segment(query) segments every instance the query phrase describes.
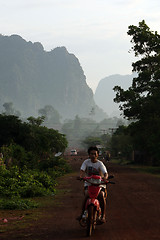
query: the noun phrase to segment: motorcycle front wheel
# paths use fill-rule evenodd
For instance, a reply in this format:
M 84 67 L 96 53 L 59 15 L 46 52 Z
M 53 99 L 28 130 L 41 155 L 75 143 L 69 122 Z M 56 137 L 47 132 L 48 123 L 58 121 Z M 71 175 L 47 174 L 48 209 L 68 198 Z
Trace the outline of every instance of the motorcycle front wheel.
M 87 236 L 91 236 L 92 232 L 92 231 L 94 228 L 94 214 L 95 210 L 93 205 L 90 205 L 88 208 L 88 212 L 87 227 Z

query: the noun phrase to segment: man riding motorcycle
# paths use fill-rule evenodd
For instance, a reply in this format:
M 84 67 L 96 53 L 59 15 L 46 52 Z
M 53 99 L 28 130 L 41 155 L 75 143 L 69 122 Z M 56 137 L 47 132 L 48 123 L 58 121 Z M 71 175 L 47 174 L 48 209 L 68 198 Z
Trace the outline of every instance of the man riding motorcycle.
M 86 176 L 97 175 L 103 176 L 104 181 L 107 180 L 108 176 L 108 173 L 106 168 L 104 164 L 99 159 L 98 161 L 99 151 L 97 147 L 90 147 L 88 150 L 88 152 L 89 158 L 84 161 L 81 166 L 80 171 L 80 175 L 79 177 L 80 179 L 86 175 Z M 101 185 L 102 188 L 99 194 L 98 198 L 100 202 L 102 214 L 101 223 L 105 223 L 106 221 L 106 201 L 105 197 L 106 191 L 106 185 Z M 79 220 L 83 217 L 83 216 L 85 208 L 85 204 L 88 197 L 88 188 L 89 184 L 90 183 L 86 182 L 84 184 L 84 194 L 85 196 L 82 205 L 82 211 L 81 215 L 76 219 Z

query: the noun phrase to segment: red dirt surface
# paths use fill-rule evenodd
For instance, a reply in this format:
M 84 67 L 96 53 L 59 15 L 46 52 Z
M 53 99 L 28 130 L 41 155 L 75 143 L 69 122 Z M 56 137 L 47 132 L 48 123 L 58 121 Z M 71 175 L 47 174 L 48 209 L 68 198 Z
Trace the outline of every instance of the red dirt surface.
M 108 239 L 113 240 L 160 240 L 160 178 L 152 175 L 137 172 L 136 170 L 121 166 L 111 163 L 107 163 L 107 167 L 109 174 L 113 174 L 115 176 L 114 180 L 116 184 L 114 185 L 108 185 L 107 212 L 107 223 L 97 226 L 90 239 L 97 239 L 104 240 Z M 37 219 L 31 226 L 23 229 L 15 230 L 10 230 L 0 234 L 0 240 L 65 240 L 81 240 L 86 238 L 86 234 L 85 229 L 81 227 L 76 219 L 80 212 L 81 202 L 83 195 L 82 191 L 83 183 L 76 180 L 79 170 L 79 168 L 83 160 L 80 156 L 71 157 L 70 161 L 75 172 L 59 179 L 59 194 L 56 195 L 53 200 L 53 204 L 51 204 L 43 210 L 42 217 Z

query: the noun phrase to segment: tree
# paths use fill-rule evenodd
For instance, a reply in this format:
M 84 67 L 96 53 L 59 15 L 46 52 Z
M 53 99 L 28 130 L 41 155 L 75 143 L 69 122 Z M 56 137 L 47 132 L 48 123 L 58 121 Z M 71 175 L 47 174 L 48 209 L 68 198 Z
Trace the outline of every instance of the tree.
M 28 122 L 32 125 L 40 126 L 44 121 L 45 120 L 45 116 L 42 116 L 35 118 L 31 116 L 32 117 L 27 118 Z
M 6 102 L 8 103 L 4 103 L 3 106 L 5 109 L 5 110 L 4 114 L 9 115 L 14 115 L 19 117 L 21 114 L 19 111 L 14 109 L 13 104 L 12 102 Z
M 54 124 L 58 124 L 60 123 L 60 119 L 61 117 L 58 111 L 55 109 L 50 105 L 46 105 L 43 109 L 39 109 L 38 113 L 39 111 L 39 115 L 40 114 L 45 117 L 45 123 Z
M 47 129 L 49 128 L 42 126 L 37 125 L 39 124 L 34 124 L 23 122 L 16 116 L 12 115 L 1 115 L 0 113 L 0 147 L 4 145 L 8 146 L 14 143 L 15 144 L 19 145 L 24 148 L 27 152 L 31 152 L 38 156 L 43 152 L 53 153 L 54 152 L 63 152 L 67 146 L 68 143 L 65 136 L 57 131 L 58 130 L 51 129 Z
M 147 114 L 153 115 L 154 112 L 158 116 L 160 113 L 159 107 L 160 100 L 160 96 L 159 92 L 160 86 L 160 35 L 157 34 L 157 32 L 153 33 L 145 23 L 144 19 L 143 21 L 139 23 L 139 27 L 133 26 L 134 25 L 129 26 L 128 35 L 133 36 L 131 41 L 133 44 L 132 50 L 135 52 L 135 56 L 138 57 L 142 56 L 142 58 L 136 62 L 132 64 L 133 68 L 133 71 L 138 73 L 138 77 L 133 78 L 132 86 L 128 90 L 124 90 L 118 86 L 114 87 L 114 89 L 117 93 L 114 101 L 118 103 L 123 102 L 125 103 L 119 107 L 123 110 L 124 116 L 130 119 L 137 119 L 139 120 L 145 118 Z
M 23 140 L 21 139 L 20 138 L 22 126 L 22 122 L 17 116 L 11 115 L 0 114 L 0 146 L 4 145 L 8 145 L 12 143 L 17 141 L 17 139 Z M 26 133 L 26 130 L 25 131 Z
M 136 120 L 129 127 L 131 133 L 134 138 L 135 147 L 141 148 L 141 150 L 145 150 L 153 157 L 154 161 L 160 158 L 160 147 L 158 139 L 160 135 L 160 93 L 159 95 L 160 89 L 160 35 L 156 32 L 151 31 L 144 21 L 140 22 L 138 27 L 133 25 L 129 26 L 128 35 L 132 36 L 131 43 L 134 45 L 131 49 L 135 52 L 135 57 L 140 58 L 136 62 L 132 64 L 134 72 L 137 72 L 137 77 L 133 78 L 132 85 L 128 90 L 123 90 L 120 86 L 115 86 L 114 89 L 117 92 L 114 101 L 118 103 L 124 103 L 120 105 L 120 110 L 122 110 L 124 115 L 127 119 Z M 136 144 L 137 137 L 139 139 L 140 145 Z
M 112 153 L 113 157 L 119 157 L 124 158 L 128 160 L 131 160 L 131 154 L 133 150 L 132 142 L 132 138 L 131 137 L 128 133 L 127 127 L 125 126 L 119 126 L 115 132 L 113 133 L 110 144 L 111 144 Z
M 97 137 L 87 137 L 83 142 L 83 144 L 87 145 L 87 147 L 99 145 L 101 145 L 102 141 L 101 138 Z

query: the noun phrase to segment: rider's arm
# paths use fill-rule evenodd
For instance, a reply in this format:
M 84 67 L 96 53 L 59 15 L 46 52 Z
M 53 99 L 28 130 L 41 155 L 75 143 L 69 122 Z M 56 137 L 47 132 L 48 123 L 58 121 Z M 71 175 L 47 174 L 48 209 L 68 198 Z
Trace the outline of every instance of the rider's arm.
M 108 173 L 106 168 L 104 164 L 102 162 L 99 164 L 101 164 L 100 168 L 103 174 L 103 179 L 106 181 L 108 177 Z
M 108 178 L 108 173 L 106 173 L 108 172 L 104 173 L 104 175 L 103 179 L 106 181 Z
M 80 178 L 85 177 L 85 172 L 87 167 L 86 164 L 86 159 L 82 164 L 80 170 Z
M 85 173 L 85 171 L 81 170 L 80 171 L 80 178 L 84 177 Z

